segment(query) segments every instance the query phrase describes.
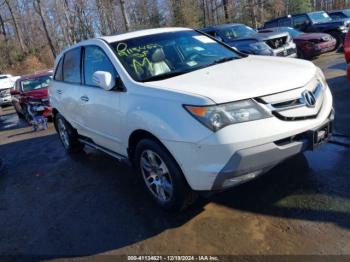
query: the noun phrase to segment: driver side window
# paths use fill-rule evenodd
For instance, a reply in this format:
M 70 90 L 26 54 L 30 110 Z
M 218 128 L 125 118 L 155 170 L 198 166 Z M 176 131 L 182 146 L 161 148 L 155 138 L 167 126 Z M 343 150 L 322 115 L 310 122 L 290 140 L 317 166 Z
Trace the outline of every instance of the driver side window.
M 96 85 L 93 81 L 93 74 L 97 71 L 102 71 L 109 72 L 115 80 L 116 76 L 117 78 L 117 73 L 115 68 L 105 53 L 100 47 L 94 46 L 86 46 L 84 49 L 84 62 L 83 66 L 84 72 L 84 84 L 90 86 L 96 86 Z

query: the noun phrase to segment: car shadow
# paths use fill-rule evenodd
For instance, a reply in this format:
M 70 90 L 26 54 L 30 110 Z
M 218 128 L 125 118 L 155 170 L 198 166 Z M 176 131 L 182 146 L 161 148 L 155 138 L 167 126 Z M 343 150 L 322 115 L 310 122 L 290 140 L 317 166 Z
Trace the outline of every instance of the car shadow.
M 335 119 L 334 126 L 336 131 L 346 135 L 350 135 L 350 113 L 349 109 L 350 97 L 350 83 L 345 75 L 339 76 L 331 78 L 327 80 L 331 90 L 333 97 L 333 106 L 335 110 Z
M 0 157 L 3 167 L 0 171 L 0 231 L 0 237 L 12 239 L 12 241 L 0 241 L 0 254 L 35 256 L 34 260 L 91 255 L 100 253 L 139 243 L 169 229 L 178 227 L 190 220 L 203 210 L 204 203 L 202 199 L 189 209 L 181 213 L 170 213 L 162 210 L 152 202 L 131 168 L 120 164 L 114 159 L 95 150 L 86 149 L 83 153 L 77 155 L 69 156 L 65 153 L 57 135 L 49 135 L 44 137 L 35 138 L 7 144 L 0 146 Z
M 334 64 L 327 68 L 334 70 L 345 70 L 346 68 L 345 64 L 343 63 L 345 62 L 341 62 L 341 63 Z
M 328 206 L 342 199 L 345 202 L 350 200 L 350 184 L 346 177 L 328 177 L 333 175 L 331 171 L 323 173 L 313 171 L 309 166 L 307 158 L 304 155 L 300 154 L 282 163 L 263 176 L 255 180 L 214 197 L 212 201 L 218 204 L 234 209 L 259 214 L 290 219 L 299 219 L 309 221 L 315 221 L 330 222 L 345 228 L 350 229 L 350 209 L 346 206 Z M 330 186 L 331 182 L 335 183 Z M 327 166 L 327 163 L 322 164 Z
M 95 150 L 86 149 L 82 154 L 69 156 L 65 153 L 57 135 L 48 136 L 16 142 L 0 146 L 0 157 L 4 165 L 0 172 L 0 225 L 0 235 L 14 240 L 12 241 L 0 241 L 0 254 L 18 254 L 33 255 L 37 259 L 50 259 L 68 257 L 93 255 L 132 245 L 136 245 L 169 229 L 180 227 L 204 211 L 205 206 L 211 202 L 237 210 L 278 217 L 314 221 L 331 222 L 350 229 L 350 213 L 343 211 L 325 210 L 322 203 L 311 201 L 309 206 L 301 205 L 299 197 L 325 195 L 348 200 L 350 196 L 349 181 L 342 177 L 339 181 L 329 178 L 331 171 L 323 174 L 310 168 L 307 158 L 303 155 L 298 155 L 279 165 L 260 178 L 209 198 L 201 198 L 190 208 L 180 213 L 165 212 L 153 204 L 133 170 L 117 162 L 112 158 Z M 339 185 L 334 188 L 334 182 Z
M 0 120 L 0 131 L 11 130 L 27 127 L 29 126 L 28 122 L 22 119 L 18 118 L 17 114 L 16 113 L 13 109 L 13 107 L 7 107 L 1 109 Z

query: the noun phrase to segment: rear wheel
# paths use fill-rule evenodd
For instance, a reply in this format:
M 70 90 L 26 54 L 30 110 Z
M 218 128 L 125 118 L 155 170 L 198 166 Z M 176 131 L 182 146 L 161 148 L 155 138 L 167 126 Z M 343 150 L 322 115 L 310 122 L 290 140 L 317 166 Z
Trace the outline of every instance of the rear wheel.
M 143 139 L 137 145 L 135 153 L 136 166 L 143 180 L 146 189 L 156 203 L 164 209 L 178 211 L 184 209 L 195 201 L 196 197 L 196 193 L 191 190 L 186 181 L 180 169 L 175 160 L 165 148 L 159 143 L 150 139 Z
M 84 145 L 78 141 L 78 135 L 76 131 L 72 127 L 63 117 L 62 115 L 58 114 L 57 114 L 55 118 L 55 125 L 61 141 L 64 147 L 68 153 L 77 153 L 83 150 Z

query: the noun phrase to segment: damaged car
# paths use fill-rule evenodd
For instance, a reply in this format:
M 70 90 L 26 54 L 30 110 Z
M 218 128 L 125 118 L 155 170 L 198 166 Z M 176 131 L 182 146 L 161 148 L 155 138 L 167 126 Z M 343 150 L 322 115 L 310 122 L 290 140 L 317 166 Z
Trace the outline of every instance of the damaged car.
M 224 25 L 211 26 L 206 28 L 200 29 L 200 31 L 212 36 L 243 53 L 248 54 L 272 56 L 291 57 L 296 57 L 297 53 L 296 46 L 291 36 L 285 32 L 276 32 L 260 33 L 253 29 L 243 24 L 226 24 Z
M 16 81 L 14 90 L 11 91 L 12 99 L 12 103 L 16 111 L 17 115 L 21 118 L 26 119 L 30 123 L 32 123 L 34 128 L 36 127 L 36 120 L 43 117 L 50 120 L 52 112 L 48 96 L 48 87 L 50 82 L 52 78 L 52 72 L 48 71 L 43 72 L 35 73 L 34 74 L 23 76 Z
M 335 50 L 337 42 L 335 38 L 328 34 L 324 33 L 304 33 L 296 29 L 289 27 L 277 27 L 273 28 L 263 29 L 258 32 L 268 33 L 273 32 L 285 32 L 289 33 L 292 37 L 297 47 L 298 58 L 310 59 L 314 58 L 322 54 Z

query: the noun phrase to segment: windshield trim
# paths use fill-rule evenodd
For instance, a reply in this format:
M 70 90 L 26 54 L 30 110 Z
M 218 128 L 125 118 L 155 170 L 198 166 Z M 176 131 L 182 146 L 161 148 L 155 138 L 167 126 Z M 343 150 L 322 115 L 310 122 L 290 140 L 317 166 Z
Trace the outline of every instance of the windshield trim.
M 238 56 L 239 57 L 233 60 L 235 60 L 245 58 L 249 56 L 248 54 L 245 54 L 238 51 L 232 48 L 232 47 L 225 43 L 220 41 L 214 37 L 208 34 L 197 29 L 194 29 L 190 30 L 180 30 L 173 33 L 177 33 L 192 31 L 197 32 L 197 33 L 205 36 L 208 37 L 213 40 L 218 44 L 224 47 Z M 115 42 L 105 42 L 108 44 L 120 65 L 129 79 L 137 83 L 145 83 L 150 82 L 152 81 L 147 81 L 147 79 L 140 80 L 135 78 L 131 75 L 121 59 L 120 60 L 118 56 L 113 46 L 113 45 L 119 42 L 121 41 L 114 41 Z M 171 76 L 167 78 L 159 80 L 153 80 L 155 81 L 159 81 L 168 79 L 181 75 L 190 73 L 199 70 L 212 66 L 217 64 L 209 64 L 206 66 L 194 68 L 193 70 L 184 71 L 184 73 L 182 74 Z M 141 39 L 145 37 L 151 36 L 155 36 L 165 34 L 171 33 L 173 32 L 161 32 L 163 33 L 158 33 L 154 34 L 135 37 L 125 39 L 121 40 L 122 41 L 125 41 Z

